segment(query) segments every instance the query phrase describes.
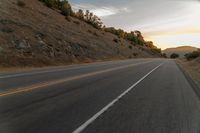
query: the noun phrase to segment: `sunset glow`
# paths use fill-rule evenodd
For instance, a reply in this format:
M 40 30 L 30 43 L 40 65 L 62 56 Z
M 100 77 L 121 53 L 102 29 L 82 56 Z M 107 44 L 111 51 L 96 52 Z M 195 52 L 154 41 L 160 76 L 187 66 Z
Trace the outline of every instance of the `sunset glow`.
M 182 45 L 189 45 L 193 46 L 200 47 L 200 0 L 172 0 L 174 1 L 157 0 L 147 1 L 149 0 L 131 1 L 133 0 L 120 1 L 112 0 L 99 2 L 99 0 L 88 0 L 83 2 L 78 0 L 71 0 L 74 8 L 88 9 L 92 11 L 101 17 L 106 26 L 110 26 L 123 29 L 127 31 L 140 30 L 143 34 L 146 40 L 152 40 L 159 47 L 163 49 L 170 47 L 174 47 Z

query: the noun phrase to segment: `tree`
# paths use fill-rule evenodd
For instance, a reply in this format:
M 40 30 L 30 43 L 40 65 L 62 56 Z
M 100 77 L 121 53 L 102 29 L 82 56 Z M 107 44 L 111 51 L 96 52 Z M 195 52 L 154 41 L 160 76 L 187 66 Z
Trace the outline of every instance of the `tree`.
M 89 14 L 89 18 L 88 21 L 90 22 L 94 21 L 92 20 L 94 15 L 91 11 Z
M 79 9 L 77 13 L 76 11 L 76 17 L 80 19 L 80 20 L 84 20 L 84 14 L 83 10 Z
M 174 59 L 179 58 L 179 54 L 175 53 L 172 53 L 170 57 L 170 58 Z
M 188 53 L 184 55 L 187 60 L 194 59 L 198 57 L 200 57 L 200 49 L 196 50 L 198 51 L 194 51 L 190 53 Z
M 98 16 L 94 15 L 91 17 L 90 23 L 96 28 L 99 29 L 101 28 L 103 23 L 102 23 L 100 18 Z
M 55 2 L 55 0 L 39 0 L 45 3 L 49 8 L 52 8 L 54 6 Z
M 73 14 L 73 12 L 71 6 L 67 0 L 39 0 L 45 3 L 48 7 L 53 8 L 60 10 L 63 15 L 68 16 Z
M 145 43 L 145 41 L 141 33 L 142 32 L 135 30 L 137 31 L 134 31 L 135 36 L 136 34 L 137 39 L 137 43 L 140 45 L 144 45 Z
M 167 58 L 167 57 L 166 53 L 164 53 L 161 55 L 165 58 Z
M 61 13 L 66 16 L 70 16 L 73 12 L 72 11 L 71 5 L 69 4 L 67 0 L 64 0 L 62 3 L 61 9 Z
M 125 33 L 125 35 L 124 39 L 126 39 L 135 43 L 138 44 L 138 40 L 137 37 L 133 31 L 129 32 L 131 33 Z
M 146 47 L 151 48 L 151 49 L 156 48 L 156 45 L 155 47 L 152 41 L 148 41 L 146 42 L 145 43 Z
M 85 15 L 85 20 L 88 21 L 89 20 L 89 16 L 90 12 L 89 10 L 86 10 Z

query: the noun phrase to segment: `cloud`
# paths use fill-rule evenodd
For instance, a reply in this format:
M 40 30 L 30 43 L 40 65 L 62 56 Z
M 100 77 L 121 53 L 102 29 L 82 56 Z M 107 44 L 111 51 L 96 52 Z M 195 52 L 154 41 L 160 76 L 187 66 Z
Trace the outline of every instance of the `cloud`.
M 100 17 L 110 16 L 111 15 L 120 14 L 122 12 L 126 12 L 130 11 L 126 8 L 119 9 L 111 7 L 101 7 L 103 8 L 99 8 L 92 10 L 91 11 L 95 14 Z
M 200 26 L 199 28 L 200 20 L 200 0 L 124 0 L 126 1 L 118 0 L 85 0 L 84 2 L 81 0 L 70 0 L 75 2 L 72 3 L 73 8 L 79 9 L 84 9 L 84 10 L 88 9 L 93 12 L 97 15 L 101 17 L 102 20 L 106 26 L 111 27 L 121 28 L 127 31 L 140 30 L 147 39 L 151 39 L 155 41 L 159 46 L 165 45 L 170 43 L 174 41 L 177 45 L 186 43 L 186 42 L 197 45 L 197 42 L 200 42 Z M 171 42 L 167 42 L 168 38 L 170 41 L 170 38 L 175 38 Z M 185 37 L 186 35 L 190 36 L 189 38 Z
M 113 15 L 118 13 L 118 10 L 114 8 L 110 7 L 101 7 L 103 8 L 99 8 L 92 10 L 91 11 L 98 16 L 101 17 Z
M 99 7 L 91 4 L 76 4 L 72 5 L 72 8 L 75 10 L 81 9 L 84 10 L 89 10 L 95 14 L 96 15 L 100 17 L 104 17 L 112 15 L 119 14 L 123 12 L 125 12 L 123 13 L 127 12 L 131 11 L 127 8 L 126 7 L 122 8 L 116 8 L 111 6 L 105 7 L 107 6 L 103 6 Z

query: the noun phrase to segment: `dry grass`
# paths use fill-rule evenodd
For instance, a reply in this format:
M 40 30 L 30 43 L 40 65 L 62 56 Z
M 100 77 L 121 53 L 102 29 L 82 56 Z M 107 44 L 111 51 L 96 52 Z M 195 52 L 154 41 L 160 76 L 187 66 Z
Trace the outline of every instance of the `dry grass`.
M 34 68 L 30 67 L 23 68 L 17 67 L 0 67 L 0 72 L 3 73 L 5 72 L 6 73 L 10 72 L 8 73 L 12 72 L 15 72 L 28 71 L 32 70 Z
M 105 32 L 102 35 L 102 31 L 96 29 L 92 26 L 84 22 L 72 17 L 66 18 L 62 15 L 57 10 L 53 10 L 43 5 L 44 4 L 37 0 L 5 0 L 1 2 L 0 15 L 0 28 L 3 32 L 0 35 L 0 49 L 3 49 L 4 54 L 1 54 L 0 59 L 0 66 L 17 67 L 34 67 L 53 66 L 63 64 L 77 63 L 81 62 L 81 63 L 107 59 L 120 58 L 128 59 L 129 57 L 136 58 L 132 54 L 133 52 L 138 54 L 137 58 L 150 57 L 160 57 L 160 55 L 154 56 L 149 48 L 145 51 L 141 51 L 138 46 L 134 47 L 131 49 L 128 47 L 130 42 L 125 40 L 121 41 L 118 38 L 118 44 L 112 39 L 118 37 L 110 33 Z M 25 5 L 25 8 L 18 8 L 20 7 Z M 118 45 L 122 43 L 124 45 Z
M 195 82 L 199 87 L 200 89 L 200 58 L 190 61 L 188 61 L 183 59 L 177 60 L 177 62 L 183 69 Z

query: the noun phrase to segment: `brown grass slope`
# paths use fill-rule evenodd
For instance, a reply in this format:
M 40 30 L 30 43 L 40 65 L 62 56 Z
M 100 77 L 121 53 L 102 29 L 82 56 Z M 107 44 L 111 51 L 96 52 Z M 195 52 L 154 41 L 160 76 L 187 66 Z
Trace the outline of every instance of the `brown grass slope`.
M 0 66 L 33 66 L 56 65 L 64 64 L 69 63 L 88 62 L 100 60 L 123 59 L 127 58 L 144 57 L 157 57 L 160 55 L 153 52 L 148 48 L 136 46 L 130 47 L 130 42 L 122 40 L 117 43 L 112 40 L 117 37 L 109 33 L 104 32 L 96 29 L 89 25 L 84 22 L 74 18 L 70 18 L 71 21 L 68 20 L 57 11 L 47 7 L 42 3 L 37 0 L 24 0 L 25 6 L 20 6 L 17 4 L 17 0 L 1 0 L 0 3 Z

